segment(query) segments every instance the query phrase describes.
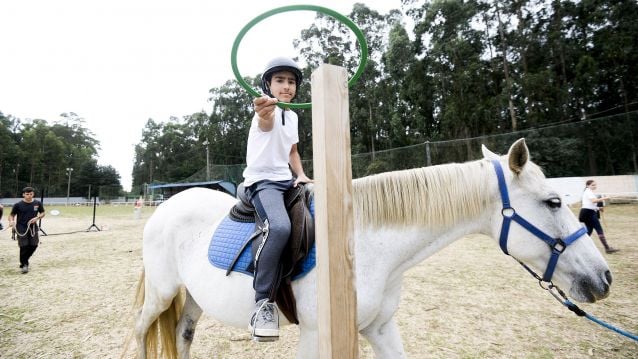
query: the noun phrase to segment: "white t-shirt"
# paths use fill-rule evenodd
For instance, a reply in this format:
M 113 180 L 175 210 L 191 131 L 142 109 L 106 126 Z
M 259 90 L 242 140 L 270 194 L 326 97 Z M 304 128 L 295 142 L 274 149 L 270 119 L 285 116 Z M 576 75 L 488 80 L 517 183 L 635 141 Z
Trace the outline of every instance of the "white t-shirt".
M 247 166 L 243 173 L 245 187 L 249 186 L 256 182 L 263 180 L 283 181 L 292 179 L 292 174 L 289 168 L 290 153 L 293 145 L 299 142 L 298 131 L 298 118 L 296 113 L 290 110 L 285 111 L 276 106 L 275 111 L 274 124 L 272 130 L 267 132 L 261 130 L 258 125 L 258 114 L 253 117 L 248 137 L 246 162 Z M 285 125 L 282 125 L 282 110 L 285 117 Z
M 597 210 L 600 208 L 598 208 L 596 203 L 592 202 L 592 200 L 597 198 L 597 197 L 590 188 L 586 188 L 583 193 L 582 198 L 582 208 L 585 208 L 593 210 Z

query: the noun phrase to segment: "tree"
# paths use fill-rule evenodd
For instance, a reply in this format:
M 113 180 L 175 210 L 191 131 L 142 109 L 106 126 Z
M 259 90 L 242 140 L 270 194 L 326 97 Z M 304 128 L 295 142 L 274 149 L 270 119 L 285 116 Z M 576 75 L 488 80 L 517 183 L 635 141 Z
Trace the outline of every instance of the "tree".
M 357 83 L 350 87 L 350 121 L 353 158 L 353 172 L 360 174 L 374 173 L 381 170 L 413 167 L 428 164 L 426 152 L 407 156 L 408 151 L 384 151 L 408 145 L 431 144 L 426 146 L 436 163 L 474 159 L 478 141 L 500 143 L 514 136 L 527 136 L 543 149 L 536 149 L 535 158 L 552 175 L 586 173 L 596 174 L 638 172 L 636 116 L 632 115 L 638 101 L 638 61 L 635 40 L 638 36 L 638 3 L 628 1 L 514 0 L 507 2 L 492 0 L 441 0 L 423 1 L 403 0 L 402 11 L 414 20 L 414 33 L 405 26 L 402 12 L 394 9 L 384 16 L 363 4 L 355 4 L 349 16 L 363 31 L 370 49 L 368 65 Z M 135 173 L 139 184 L 151 179 L 176 180 L 190 169 L 170 159 L 158 166 L 159 154 L 179 157 L 184 152 L 193 166 L 205 166 L 205 141 L 209 140 L 211 163 L 217 165 L 231 164 L 241 166 L 245 156 L 245 143 L 252 116 L 252 98 L 233 80 L 210 90 L 211 114 L 197 113 L 184 117 L 184 124 L 157 125 L 157 134 L 146 136 L 136 149 Z M 318 13 L 314 22 L 301 32 L 294 45 L 299 52 L 299 60 L 308 65 L 302 70 L 306 79 L 322 62 L 343 66 L 351 75 L 357 69 L 360 57 L 356 40 L 349 29 L 330 17 Z M 310 111 L 300 110 L 300 151 L 304 160 L 312 157 Z M 298 90 L 298 102 L 310 102 L 310 81 L 305 81 Z M 169 145 L 171 137 L 187 138 L 188 147 Z M 258 75 L 245 79 L 255 87 L 259 86 Z M 595 121 L 599 116 L 612 116 L 608 124 Z M 569 124 L 573 131 L 555 126 L 559 124 Z M 614 117 L 623 113 L 623 120 Z
M 84 120 L 75 113 L 62 114 L 63 121 L 58 121 L 51 125 L 44 119 L 22 120 L 8 116 L 4 116 L 0 111 L 0 145 L 2 149 L 0 153 L 0 196 L 18 197 L 20 188 L 29 185 L 50 195 L 66 195 L 67 183 L 66 168 L 71 167 L 77 170 L 97 161 L 97 150 L 99 143 L 93 136 L 92 132 L 83 126 Z M 76 194 L 83 193 L 81 179 L 75 175 L 73 180 L 71 191 Z M 99 177 L 100 168 L 95 166 L 85 175 Z M 117 181 L 110 183 L 121 190 L 119 182 L 119 174 Z

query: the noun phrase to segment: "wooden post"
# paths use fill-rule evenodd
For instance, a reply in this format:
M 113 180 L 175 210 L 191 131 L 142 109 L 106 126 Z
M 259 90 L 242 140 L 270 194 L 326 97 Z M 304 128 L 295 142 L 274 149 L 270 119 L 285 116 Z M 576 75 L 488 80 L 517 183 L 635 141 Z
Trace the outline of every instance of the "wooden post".
M 312 122 L 315 189 L 315 209 L 317 257 L 317 275 L 319 350 L 320 358 L 358 358 L 358 329 L 356 315 L 356 299 L 354 265 L 354 256 L 351 154 L 347 73 L 344 68 L 332 65 L 324 64 L 312 73 Z

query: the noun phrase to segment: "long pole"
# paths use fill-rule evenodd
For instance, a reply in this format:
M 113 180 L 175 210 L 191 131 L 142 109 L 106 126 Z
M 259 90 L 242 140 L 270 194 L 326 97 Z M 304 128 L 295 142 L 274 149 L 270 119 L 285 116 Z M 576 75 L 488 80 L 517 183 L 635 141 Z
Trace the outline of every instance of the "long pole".
M 211 179 L 210 174 L 210 170 L 209 151 L 209 142 L 207 138 L 206 141 L 203 143 L 206 147 L 206 175 L 207 181 L 210 181 Z
M 93 210 L 93 221 L 91 225 L 87 230 L 87 232 L 91 231 L 92 228 L 94 228 L 98 231 L 102 231 L 101 230 L 95 223 L 96 211 L 97 200 L 97 196 L 94 196 Z
M 47 234 L 42 228 L 42 218 L 40 218 L 38 222 L 38 227 L 40 232 L 41 231 L 44 236 L 47 236 Z M 41 192 L 41 197 L 40 201 L 42 205 L 44 205 L 44 201 L 45 193 L 46 188 L 43 188 Z
M 93 211 L 93 220 L 92 224 L 95 225 L 96 206 L 97 197 L 94 198 Z
M 71 167 L 67 168 L 66 168 L 68 176 L 67 196 L 66 201 L 66 206 L 70 205 L 69 204 L 70 190 L 71 174 L 73 170 L 73 168 L 69 168 Z

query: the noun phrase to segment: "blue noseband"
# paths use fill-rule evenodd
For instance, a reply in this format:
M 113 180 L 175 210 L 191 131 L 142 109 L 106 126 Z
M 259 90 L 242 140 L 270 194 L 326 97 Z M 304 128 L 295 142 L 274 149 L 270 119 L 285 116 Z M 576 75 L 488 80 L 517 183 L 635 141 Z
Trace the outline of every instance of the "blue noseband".
M 559 257 L 567 247 L 581 237 L 586 234 L 586 229 L 583 227 L 563 239 L 559 238 L 554 239 L 538 228 L 533 225 L 517 214 L 515 210 L 510 204 L 508 192 L 503 171 L 499 161 L 497 160 L 492 160 L 498 180 L 499 188 L 503 206 L 502 211 L 503 221 L 500 234 L 499 243 L 502 250 L 505 254 L 509 255 L 507 248 L 507 242 L 510 226 L 512 221 L 516 222 L 528 231 L 549 245 L 551 252 L 551 256 L 548 265 L 542 278 L 543 282 L 550 282 L 558 261 Z M 529 267 L 522 263 L 521 264 L 532 274 L 538 277 Z

